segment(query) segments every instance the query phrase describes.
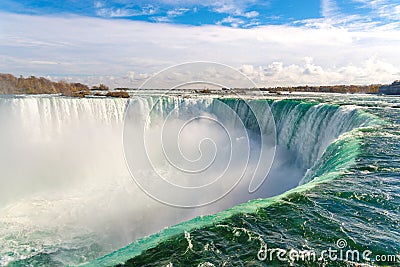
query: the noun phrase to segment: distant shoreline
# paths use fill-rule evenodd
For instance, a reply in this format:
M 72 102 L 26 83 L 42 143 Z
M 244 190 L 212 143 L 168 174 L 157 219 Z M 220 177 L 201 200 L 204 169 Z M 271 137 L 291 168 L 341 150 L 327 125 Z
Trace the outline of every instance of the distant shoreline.
M 42 77 L 31 76 L 27 78 L 21 77 L 18 78 L 10 74 L 0 74 L 0 94 L 33 94 L 60 94 L 64 96 L 75 97 L 84 97 L 88 96 L 95 97 L 117 97 L 128 98 L 130 94 L 126 91 L 137 90 L 137 88 L 116 88 L 111 90 L 108 86 L 101 84 L 97 86 L 90 87 L 84 84 L 78 83 L 69 83 L 64 81 L 54 82 Z M 345 85 L 323 86 L 312 86 L 276 87 L 248 88 L 234 88 L 233 90 L 259 90 L 263 92 L 267 92 L 273 94 L 280 94 L 283 92 L 298 92 L 321 93 L 358 93 L 375 94 L 379 93 L 379 88 L 383 86 L 379 84 L 374 84 L 370 85 Z M 226 88 L 216 89 L 186 89 L 189 90 L 193 90 L 194 93 L 205 94 L 222 93 L 230 91 L 231 89 Z

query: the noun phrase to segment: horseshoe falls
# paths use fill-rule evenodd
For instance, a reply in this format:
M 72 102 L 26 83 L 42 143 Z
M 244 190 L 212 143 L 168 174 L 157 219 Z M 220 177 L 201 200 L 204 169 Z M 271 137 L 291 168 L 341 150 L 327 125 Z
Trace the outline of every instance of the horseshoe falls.
M 298 94 L 245 98 L 226 98 L 213 95 L 177 96 L 134 95 L 130 99 L 92 98 L 69 98 L 57 96 L 4 96 L 0 98 L 0 266 L 310 266 L 398 266 L 400 250 L 400 162 L 398 158 L 400 150 L 400 98 L 371 95 Z M 316 252 L 318 257 L 295 257 L 286 251 L 307 251 Z M 333 260 L 322 251 L 337 250 L 337 257 Z M 348 251 L 359 252 L 358 258 L 346 256 Z

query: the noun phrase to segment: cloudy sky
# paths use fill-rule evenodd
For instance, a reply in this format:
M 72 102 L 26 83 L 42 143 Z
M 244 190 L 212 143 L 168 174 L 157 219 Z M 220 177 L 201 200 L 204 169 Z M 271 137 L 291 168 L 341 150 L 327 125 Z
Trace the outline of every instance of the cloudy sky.
M 0 72 L 26 76 L 31 75 L 48 77 L 55 80 L 63 79 L 91 84 L 102 82 L 114 87 L 121 86 L 137 87 L 146 78 L 166 67 L 180 63 L 194 61 L 209 61 L 223 63 L 239 69 L 261 86 L 336 84 L 357 84 L 388 83 L 400 78 L 400 0 L 244 0 L 206 0 L 202 1 L 186 0 L 136 0 L 0 0 Z

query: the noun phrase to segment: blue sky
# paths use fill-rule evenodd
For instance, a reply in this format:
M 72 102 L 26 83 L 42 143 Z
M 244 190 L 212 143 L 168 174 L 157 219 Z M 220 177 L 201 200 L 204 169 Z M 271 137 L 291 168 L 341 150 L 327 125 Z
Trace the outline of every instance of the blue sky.
M 204 4 L 199 4 L 194 1 L 104 1 L 100 0 L 90 1 L 23 1 L 3 0 L 0 6 L 3 11 L 30 14 L 75 14 L 87 16 L 110 18 L 116 19 L 119 18 L 151 22 L 161 22 L 194 25 L 215 24 L 221 24 L 238 27 L 249 27 L 266 24 L 281 24 L 309 18 L 316 18 L 321 17 L 320 4 L 319 0 L 312 0 L 302 1 L 294 0 L 280 1 L 276 0 L 266 1 L 238 1 L 239 3 L 231 1 L 217 2 L 219 1 L 202 1 Z
M 145 1 L 113 0 L 95 0 L 91 1 L 65 0 L 54 1 L 50 0 L 2 0 L 0 4 L 0 10 L 13 13 L 37 15 L 66 15 L 70 14 L 111 19 L 127 19 L 137 21 L 156 22 L 190 25 L 224 25 L 234 27 L 248 28 L 262 25 L 300 23 L 305 20 L 323 18 L 331 16 L 352 18 L 354 20 L 379 24 L 385 24 L 398 21 L 400 16 L 399 0 L 322 0 L 307 0 L 303 1 L 295 0 L 255 0 L 231 1 L 227 0 L 205 1 L 180 0 L 176 1 L 168 0 Z
M 138 83 L 155 72 L 171 65 L 194 60 L 219 62 L 230 65 L 243 71 L 262 85 L 284 85 L 387 82 L 400 77 L 400 4 L 398 0 L 266 0 L 206 0 L 202 1 L 186 0 L 158 0 L 154 1 L 104 0 L 83 1 L 79 0 L 56 1 L 50 0 L 1 0 L 0 8 L 0 71 L 14 74 L 48 76 L 49 78 L 94 83 L 99 81 L 118 86 L 131 86 Z

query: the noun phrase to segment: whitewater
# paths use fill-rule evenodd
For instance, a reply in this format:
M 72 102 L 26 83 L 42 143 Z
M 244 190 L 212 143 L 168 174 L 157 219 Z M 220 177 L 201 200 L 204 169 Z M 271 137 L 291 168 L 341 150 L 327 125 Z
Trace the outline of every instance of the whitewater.
M 399 203 L 400 194 L 397 153 L 400 149 L 398 112 L 399 98 L 362 95 L 297 95 L 238 98 L 209 95 L 189 95 L 161 96 L 155 93 L 133 94 L 132 99 L 88 98 L 70 98 L 58 96 L 5 96 L 0 98 L 0 171 L 0 266 L 63 266 L 67 265 L 112 266 L 119 264 L 130 266 L 263 266 L 257 255 L 262 245 L 266 243 L 271 247 L 321 250 L 334 245 L 337 239 L 345 239 L 350 248 L 362 250 L 369 249 L 378 254 L 399 254 Z M 212 186 L 188 194 L 167 190 L 158 176 L 167 177 L 171 183 L 186 188 L 199 188 L 204 184 Z M 295 266 L 320 266 L 327 262 L 291 262 Z M 355 262 L 332 262 L 328 266 L 346 266 Z M 372 261 L 366 263 L 393 265 L 397 263 Z M 280 267 L 283 263 L 276 260 L 269 263 Z M 189 121 L 194 113 L 198 120 Z M 138 148 L 145 139 L 145 148 Z

